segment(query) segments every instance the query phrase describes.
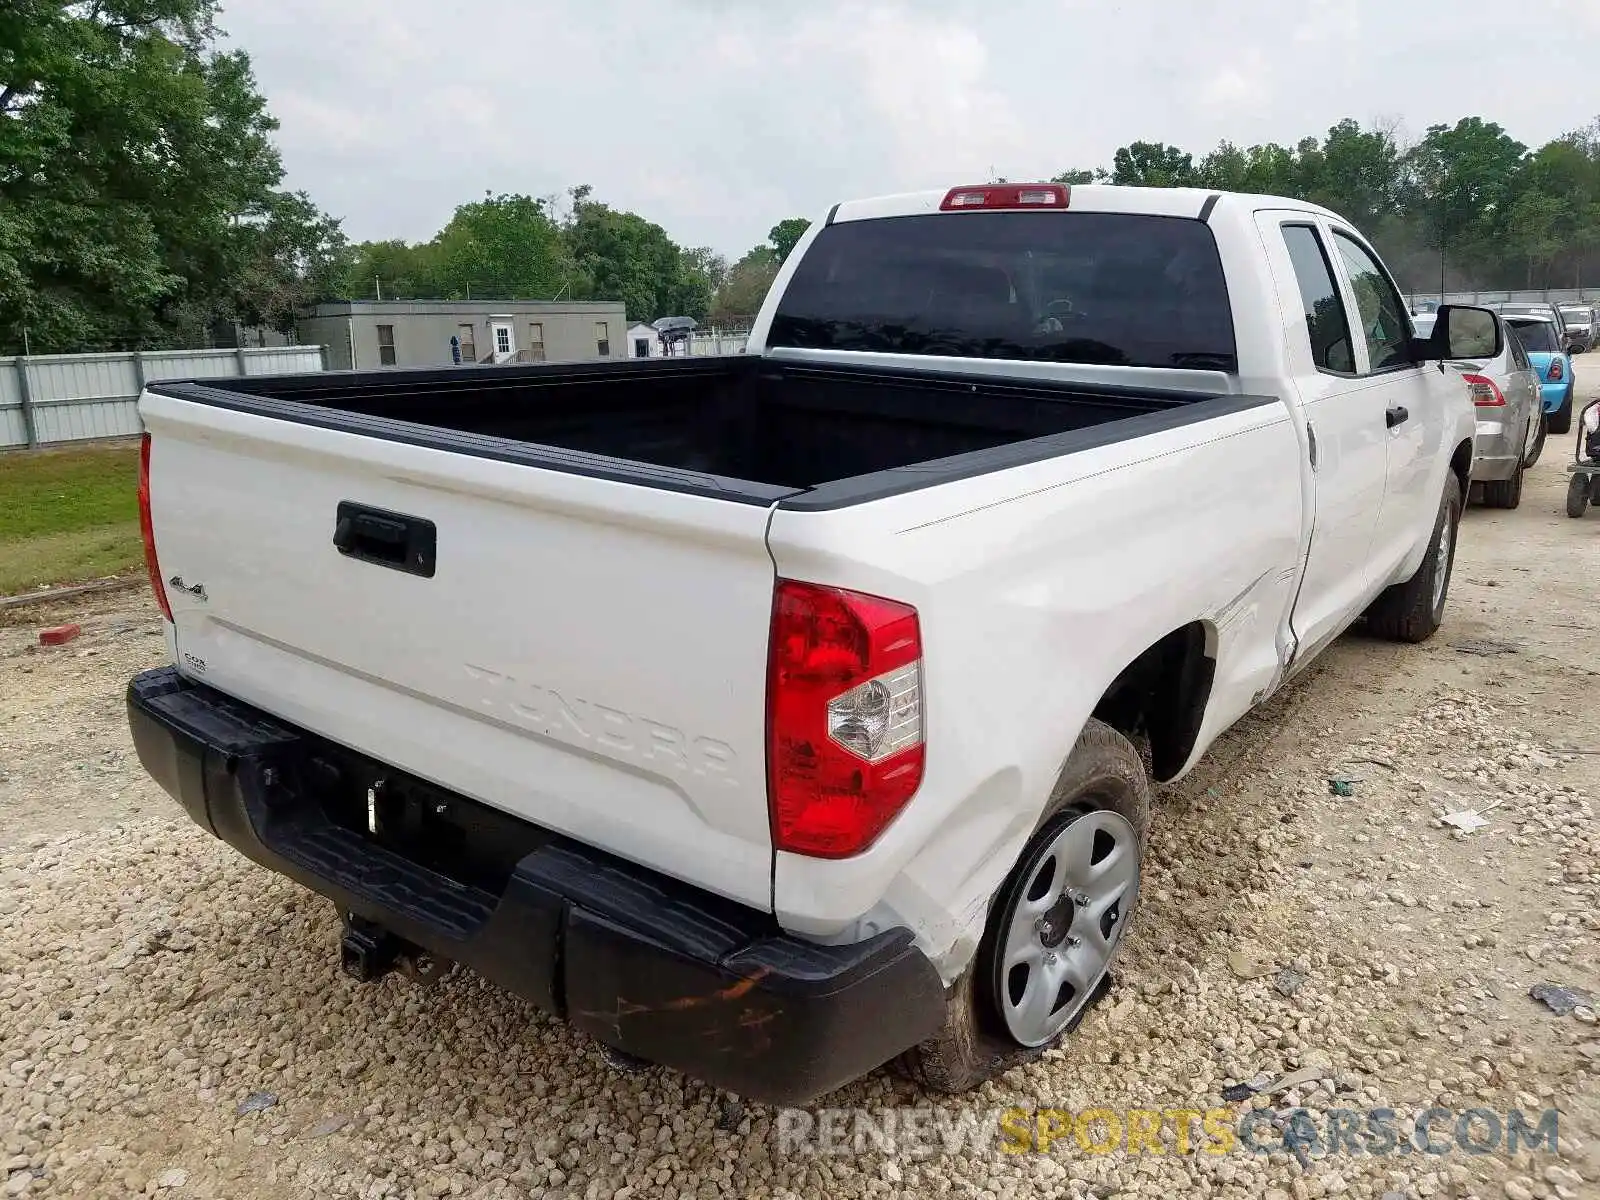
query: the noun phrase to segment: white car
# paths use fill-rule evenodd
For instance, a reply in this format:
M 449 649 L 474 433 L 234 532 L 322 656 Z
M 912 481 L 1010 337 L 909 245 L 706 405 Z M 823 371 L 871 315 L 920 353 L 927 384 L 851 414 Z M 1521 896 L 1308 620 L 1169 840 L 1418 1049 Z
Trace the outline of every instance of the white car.
M 364 979 L 421 953 L 471 967 L 618 1049 L 775 1104 L 810 1099 L 892 1059 L 935 1088 L 963 1090 L 1056 1042 L 1108 986 L 1115 952 L 1137 910 L 1151 783 L 1184 775 L 1220 732 L 1273 693 L 1352 623 L 1415 642 L 1440 625 L 1473 450 L 1474 406 L 1442 360 L 1494 353 L 1497 324 L 1484 309 L 1442 308 L 1432 340 L 1416 340 L 1398 290 L 1363 236 L 1335 214 L 1294 200 L 1178 189 L 1003 184 L 841 203 L 816 222 L 774 282 L 743 357 L 151 383 L 139 402 L 147 433 L 140 496 L 150 569 L 174 664 L 131 681 L 130 723 L 143 763 L 197 821 L 250 857 L 330 898 L 344 917 L 343 964 Z

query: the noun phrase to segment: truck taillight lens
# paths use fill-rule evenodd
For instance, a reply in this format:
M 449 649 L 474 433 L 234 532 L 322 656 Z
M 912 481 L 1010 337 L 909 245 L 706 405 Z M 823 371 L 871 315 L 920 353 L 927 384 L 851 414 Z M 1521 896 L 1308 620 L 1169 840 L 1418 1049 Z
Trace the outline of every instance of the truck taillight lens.
M 898 602 L 844 590 L 785 580 L 777 584 L 771 630 L 767 710 L 769 802 L 774 842 L 779 850 L 821 858 L 845 858 L 869 848 L 917 791 L 923 777 L 924 743 L 920 630 L 916 609 Z
M 1560 382 L 1564 377 L 1564 371 L 1562 360 L 1558 357 L 1554 357 L 1551 361 L 1547 377 L 1550 382 Z
M 1492 380 L 1484 376 L 1476 374 L 1465 374 L 1463 378 L 1467 385 L 1474 404 L 1480 407 L 1504 406 L 1506 402 L 1502 392 Z
M 161 613 L 166 620 L 173 621 L 173 615 L 163 582 L 157 558 L 151 509 L 150 475 L 151 437 L 147 432 L 142 435 L 138 487 L 138 507 L 146 564 L 152 590 Z

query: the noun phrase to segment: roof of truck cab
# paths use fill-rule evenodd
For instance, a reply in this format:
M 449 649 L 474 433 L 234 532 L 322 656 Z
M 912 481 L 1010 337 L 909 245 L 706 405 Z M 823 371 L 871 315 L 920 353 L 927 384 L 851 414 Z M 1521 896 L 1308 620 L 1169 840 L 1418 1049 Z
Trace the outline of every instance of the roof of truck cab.
M 1167 188 L 1096 184 L 1070 185 L 1069 210 L 1143 214 L 1197 218 L 1210 207 L 1215 208 L 1218 204 L 1239 205 L 1249 211 L 1265 208 L 1298 210 L 1341 221 L 1345 220 L 1336 213 L 1305 201 L 1285 197 L 1197 188 Z M 894 194 L 842 202 L 829 214 L 829 223 L 937 213 L 951 188 Z M 1054 212 L 1058 209 L 1039 209 L 1043 212 Z M 982 184 L 959 187 L 981 188 Z

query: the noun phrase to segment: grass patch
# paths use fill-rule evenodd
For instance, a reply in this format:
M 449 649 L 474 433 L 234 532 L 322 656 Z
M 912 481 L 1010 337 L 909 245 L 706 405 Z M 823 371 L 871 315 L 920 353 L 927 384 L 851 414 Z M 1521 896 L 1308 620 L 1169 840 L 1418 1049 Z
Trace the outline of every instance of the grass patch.
M 49 534 L 16 542 L 0 542 L 0 595 L 16 594 L 52 585 L 61 585 L 122 574 L 143 565 L 143 546 L 139 523 L 135 522 L 58 534 Z
M 137 508 L 138 443 L 121 443 L 0 453 L 0 595 L 124 573 L 142 564 L 143 555 Z

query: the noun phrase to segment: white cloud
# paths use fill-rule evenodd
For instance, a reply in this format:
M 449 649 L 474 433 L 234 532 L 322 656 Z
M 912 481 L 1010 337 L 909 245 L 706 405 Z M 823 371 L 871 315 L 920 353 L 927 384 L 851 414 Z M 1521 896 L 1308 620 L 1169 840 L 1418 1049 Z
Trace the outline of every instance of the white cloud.
M 1220 114 L 1229 114 L 1236 110 L 1264 105 L 1272 95 L 1273 87 L 1265 57 L 1259 49 L 1250 48 L 1239 54 L 1235 64 L 1225 67 L 1205 82 L 1200 89 L 1200 97 L 1208 108 Z
M 681 241 L 739 254 L 786 215 L 816 215 L 843 197 L 973 181 L 993 169 L 1013 179 L 1108 163 L 1115 148 L 1139 138 L 1172 142 L 1200 157 L 1219 142 L 1293 141 L 1345 117 L 1399 116 L 1413 129 L 1477 112 L 1532 144 L 1588 121 L 1600 105 L 1570 81 L 1592 78 L 1592 43 L 1572 33 L 1595 13 L 1590 0 L 1550 0 L 1569 20 L 1507 20 L 1505 9 L 1464 0 L 1322 0 L 1287 11 L 1277 0 L 1219 0 L 1204 6 L 1042 0 L 813 0 L 789 7 L 756 0 L 526 0 L 497 7 L 447 0 L 233 0 L 221 19 L 236 44 L 250 52 L 280 130 L 289 186 L 306 189 L 357 238 L 432 236 L 458 204 L 501 190 L 544 195 L 589 183 L 601 200 L 644 213 Z M 1518 88 L 1462 89 L 1463 67 L 1492 45 L 1496 78 L 1522 78 Z

